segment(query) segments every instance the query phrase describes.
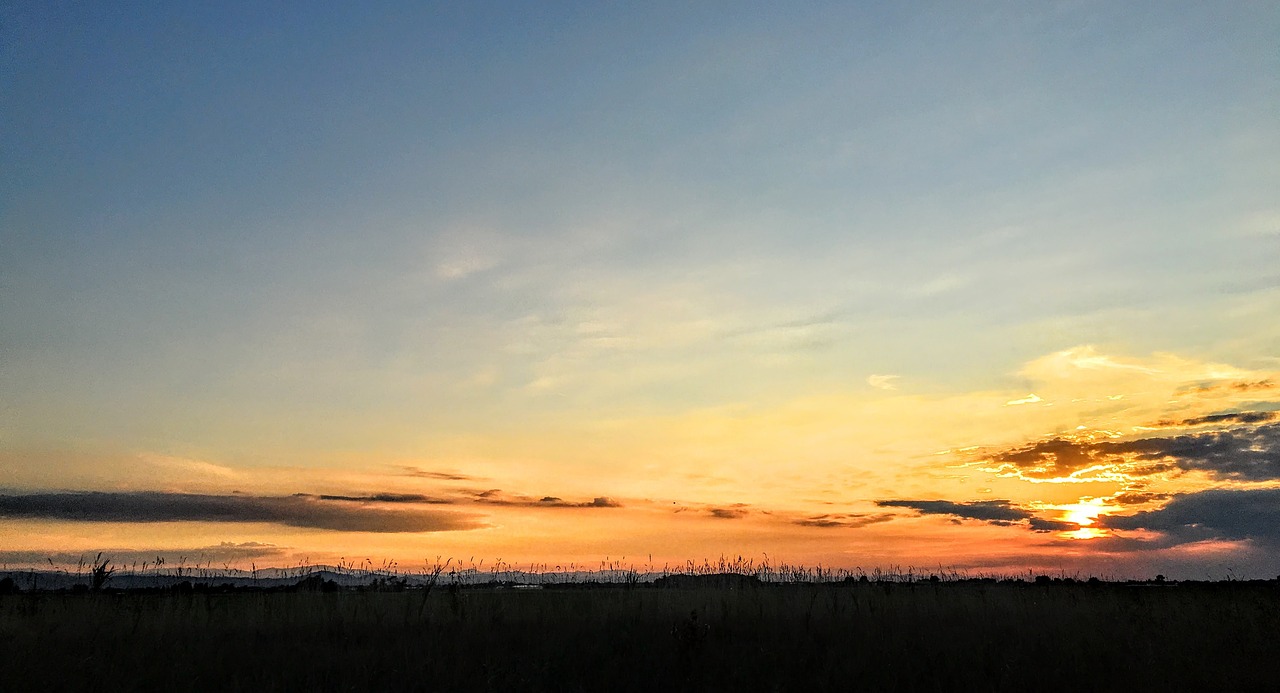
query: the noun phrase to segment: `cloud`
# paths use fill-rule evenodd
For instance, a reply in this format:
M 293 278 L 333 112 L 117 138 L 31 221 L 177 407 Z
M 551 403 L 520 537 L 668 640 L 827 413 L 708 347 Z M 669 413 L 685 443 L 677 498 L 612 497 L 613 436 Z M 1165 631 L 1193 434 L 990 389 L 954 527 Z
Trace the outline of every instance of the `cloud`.
M 1066 531 L 1079 529 L 1079 524 L 1072 522 L 1046 519 L 1035 516 L 1031 510 L 1016 505 L 1007 499 L 964 502 L 957 502 L 942 500 L 882 500 L 875 503 L 881 507 L 897 507 L 911 509 L 922 515 L 943 515 L 958 518 L 952 522 L 959 523 L 960 519 L 972 519 L 999 526 L 1014 526 L 1025 522 L 1025 527 L 1036 532 L 1047 532 Z
M 0 517 L 96 522 L 138 523 L 192 521 L 206 522 L 269 523 L 297 527 L 338 531 L 391 533 L 448 531 L 474 529 L 483 525 L 470 515 L 432 510 L 393 510 L 345 500 L 328 500 L 305 494 L 279 497 L 267 496 L 183 494 L 158 492 L 60 492 L 22 495 L 0 495 Z
M 502 263 L 504 246 L 510 246 L 510 240 L 483 226 L 467 224 L 443 231 L 434 239 L 428 251 L 433 265 L 432 272 L 436 279 L 445 282 L 460 280 L 493 269 Z
M 1147 530 L 1159 532 L 1165 536 L 1164 545 L 1211 540 L 1255 540 L 1272 546 L 1280 545 L 1280 488 L 1257 489 L 1214 489 L 1179 495 L 1161 508 L 1125 516 L 1106 516 L 1098 518 L 1098 525 L 1117 530 Z
M 1131 455 L 1139 461 L 1168 461 L 1184 471 L 1203 471 L 1218 479 L 1257 481 L 1280 479 L 1280 424 L 1270 424 L 1249 428 L 1245 427 L 1227 430 L 1099 444 L 1102 455 Z
M 1095 458 L 1097 448 L 1095 443 L 1078 441 L 1065 438 L 1052 438 L 996 454 L 989 458 L 991 462 L 1001 466 L 1012 466 L 1021 476 L 1033 478 L 1057 478 L 1066 477 L 1082 470 L 1103 464 L 1104 460 Z
M 792 524 L 809 527 L 828 528 L 858 528 L 889 521 L 893 519 L 894 515 L 890 513 L 870 514 L 852 514 L 824 514 L 792 520 Z
M 1037 394 L 1032 393 L 1025 397 L 1018 399 L 1010 400 L 1005 403 L 1005 406 L 1015 406 L 1027 404 L 1032 404 L 1041 402 L 1042 400 Z
M 403 470 L 405 476 L 446 481 L 473 481 L 479 478 L 470 476 L 457 473 L 426 470 L 413 466 L 403 465 L 398 468 Z
M 822 349 L 835 343 L 846 328 L 834 315 L 829 315 L 769 325 L 750 327 L 733 331 L 725 335 L 726 340 L 750 348 L 773 352 L 784 352 Z
M 1176 421 L 1161 421 L 1156 424 L 1161 427 L 1191 427 L 1209 424 L 1252 424 L 1263 423 L 1277 418 L 1280 414 L 1269 411 L 1246 411 L 1242 412 L 1228 412 L 1218 413 Z
M 567 502 L 555 497 L 545 497 L 539 500 L 537 505 L 543 507 L 563 507 L 586 508 L 618 508 L 623 507 L 622 504 L 612 498 L 601 496 L 588 501 L 578 502 Z
M 176 471 L 188 475 L 204 475 L 217 477 L 225 479 L 238 476 L 238 472 L 229 467 L 201 460 L 149 453 L 139 454 L 138 458 L 144 462 L 159 468 Z
M 1161 500 L 1166 500 L 1172 497 L 1171 494 L 1139 491 L 1126 491 L 1116 495 L 1108 500 L 1112 503 L 1118 505 L 1138 505 Z
M 1083 374 L 1115 372 L 1134 373 L 1146 375 L 1157 375 L 1161 370 L 1133 362 L 1126 362 L 1097 352 L 1095 346 L 1083 345 L 1050 354 L 1028 363 L 1022 370 L 1022 374 L 1040 380 L 1054 380 L 1076 378 Z
M 481 492 L 474 493 L 472 497 L 473 502 L 486 505 L 551 508 L 618 508 L 623 507 L 621 503 L 607 496 L 599 496 L 587 501 L 566 501 L 559 497 L 553 496 L 544 496 L 539 498 L 518 494 L 508 494 L 498 489 L 492 489 Z
M 1276 388 L 1276 383 L 1270 379 L 1261 379 L 1252 381 L 1220 382 L 1200 383 L 1180 388 L 1178 392 L 1201 392 L 1199 393 L 1218 391 L 1246 392 L 1270 390 Z
M 875 503 L 881 507 L 894 507 L 911 509 L 925 515 L 949 515 L 966 519 L 973 519 L 996 524 L 1009 524 L 1028 519 L 1032 516 L 1029 510 L 1014 505 L 1010 500 L 990 500 L 967 502 L 955 502 L 943 500 L 882 500 Z
M 495 268 L 499 263 L 498 258 L 480 255 L 463 255 L 440 263 L 435 267 L 435 273 L 438 278 L 447 281 L 462 279 L 476 273 Z
M 744 517 L 749 513 L 745 508 L 736 507 L 713 507 L 707 509 L 708 514 L 715 518 L 722 519 L 739 519 Z
M 386 503 L 434 504 L 451 504 L 456 501 L 418 494 L 384 493 L 376 493 L 362 496 L 338 495 L 327 495 L 309 496 L 325 501 L 371 502 Z M 302 496 L 307 494 L 296 494 Z
M 897 385 L 893 382 L 901 377 L 897 375 L 881 374 L 873 374 L 867 377 L 867 383 L 872 387 L 890 391 L 897 390 Z
M 992 455 L 988 460 L 1004 469 L 1011 469 L 1026 478 L 1042 479 L 1063 478 L 1096 468 L 1117 468 L 1129 476 L 1141 476 L 1169 470 L 1202 471 L 1217 479 L 1256 481 L 1280 479 L 1280 423 L 1169 436 L 1159 436 L 1129 440 L 1075 440 L 1058 437 Z M 1267 412 L 1264 417 L 1250 411 L 1186 420 L 1190 422 L 1251 422 L 1271 420 L 1274 416 Z
M 1041 532 L 1055 532 L 1076 530 L 1080 528 L 1078 524 L 1073 522 L 1047 519 L 1036 517 L 1030 517 L 1028 520 L 1028 526 L 1032 531 Z

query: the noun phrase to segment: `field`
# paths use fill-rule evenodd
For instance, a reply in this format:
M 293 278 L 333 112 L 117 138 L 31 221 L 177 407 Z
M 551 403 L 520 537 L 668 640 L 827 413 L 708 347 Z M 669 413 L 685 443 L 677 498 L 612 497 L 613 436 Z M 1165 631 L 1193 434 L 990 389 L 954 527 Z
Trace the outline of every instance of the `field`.
M 1275 690 L 1280 673 L 1280 586 L 1276 581 L 1143 586 L 1112 584 L 973 581 L 882 583 L 872 581 L 817 584 L 655 587 L 651 585 L 555 586 L 528 590 L 491 587 L 330 591 L 178 590 L 21 593 L 0 596 L 0 691 L 117 690 L 208 690 L 683 691 L 865 690 L 872 691 L 1182 691 Z

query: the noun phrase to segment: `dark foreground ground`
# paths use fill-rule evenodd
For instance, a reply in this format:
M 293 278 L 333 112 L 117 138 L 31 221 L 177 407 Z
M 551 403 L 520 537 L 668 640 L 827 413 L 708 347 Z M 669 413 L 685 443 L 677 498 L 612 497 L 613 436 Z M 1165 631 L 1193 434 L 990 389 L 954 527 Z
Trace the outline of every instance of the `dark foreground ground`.
M 776 691 L 1280 691 L 1280 583 L 1155 586 L 1014 583 L 785 585 L 745 588 L 445 589 L 393 592 L 202 592 L 15 594 L 0 596 L 0 691 L 145 690 L 363 691 L 368 690 L 523 691 Z

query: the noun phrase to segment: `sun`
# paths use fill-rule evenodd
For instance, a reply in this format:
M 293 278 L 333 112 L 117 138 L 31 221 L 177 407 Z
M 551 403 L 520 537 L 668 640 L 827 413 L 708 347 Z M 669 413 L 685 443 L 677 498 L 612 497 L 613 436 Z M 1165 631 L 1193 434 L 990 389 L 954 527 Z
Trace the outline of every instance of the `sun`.
M 1063 511 L 1062 520 L 1079 525 L 1080 529 L 1065 532 L 1064 536 L 1077 539 L 1091 539 L 1107 535 L 1106 530 L 1092 527 L 1098 517 L 1118 509 L 1116 506 L 1107 505 L 1104 499 L 1093 498 L 1075 503 L 1055 506 L 1056 509 Z

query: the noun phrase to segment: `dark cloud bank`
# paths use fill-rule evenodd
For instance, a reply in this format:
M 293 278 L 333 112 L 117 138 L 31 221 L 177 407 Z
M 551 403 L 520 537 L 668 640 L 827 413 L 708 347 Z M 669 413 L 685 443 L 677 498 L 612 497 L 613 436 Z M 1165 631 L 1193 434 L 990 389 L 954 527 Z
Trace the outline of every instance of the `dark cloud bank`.
M 286 496 L 217 495 L 156 492 L 59 492 L 0 496 L 0 518 L 29 518 L 74 521 L 134 523 L 188 521 L 246 523 L 270 523 L 288 526 L 339 531 L 392 533 L 466 530 L 485 526 L 475 514 L 427 507 L 435 505 L 483 505 L 540 508 L 619 508 L 621 504 L 605 495 L 584 501 L 569 501 L 553 496 L 533 497 L 507 493 L 494 489 L 451 497 L 440 497 L 401 493 L 374 493 L 365 495 L 297 494 Z
M 1017 505 L 1008 500 L 999 499 L 967 502 L 958 502 L 943 500 L 882 500 L 875 503 L 881 507 L 891 507 L 911 509 L 922 515 L 940 515 L 949 516 L 959 519 L 972 519 L 999 526 L 1012 526 L 1025 522 L 1027 527 L 1036 532 L 1064 531 L 1078 529 L 1078 524 L 1036 517 L 1032 511 Z
M 1098 518 L 1098 526 L 1119 530 L 1149 530 L 1162 533 L 1163 539 L 1151 541 L 1127 540 L 1132 548 L 1156 548 L 1207 540 L 1250 540 L 1275 549 L 1280 547 L 1280 488 L 1255 489 L 1213 489 L 1176 496 L 1162 508 L 1124 516 L 1104 516 Z
M 884 500 L 876 502 L 879 507 L 895 507 L 912 509 L 921 514 L 930 514 L 949 515 L 961 518 L 981 520 L 995 524 L 1010 524 L 1030 518 L 1030 513 L 1006 500 L 995 500 L 966 502 L 955 502 L 943 500 Z
M 1088 547 L 1111 551 L 1144 551 L 1209 540 L 1250 541 L 1270 551 L 1280 550 L 1280 488 L 1254 488 L 1250 489 L 1212 489 L 1173 496 L 1162 494 L 1142 494 L 1149 500 L 1173 498 L 1161 508 L 1128 515 L 1099 516 L 1094 527 L 1122 531 L 1145 530 L 1159 533 L 1159 538 L 1147 539 L 1118 535 L 1090 540 Z M 885 500 L 876 502 L 879 506 L 911 509 L 922 515 L 941 515 L 981 521 L 1000 526 L 1023 525 L 1036 532 L 1068 531 L 1079 528 L 1076 523 L 1036 517 L 1031 511 L 1004 500 L 977 501 L 965 503 L 942 500 Z
M 341 531 L 390 533 L 465 530 L 483 526 L 475 516 L 461 513 L 422 509 L 390 509 L 353 501 L 360 500 L 404 503 L 404 497 L 387 500 L 375 496 L 357 497 L 297 495 L 289 496 L 208 495 L 152 492 L 60 492 L 22 495 L 0 495 L 0 517 L 78 521 L 134 523 L 188 521 L 250 523 L 271 523 L 295 527 Z

